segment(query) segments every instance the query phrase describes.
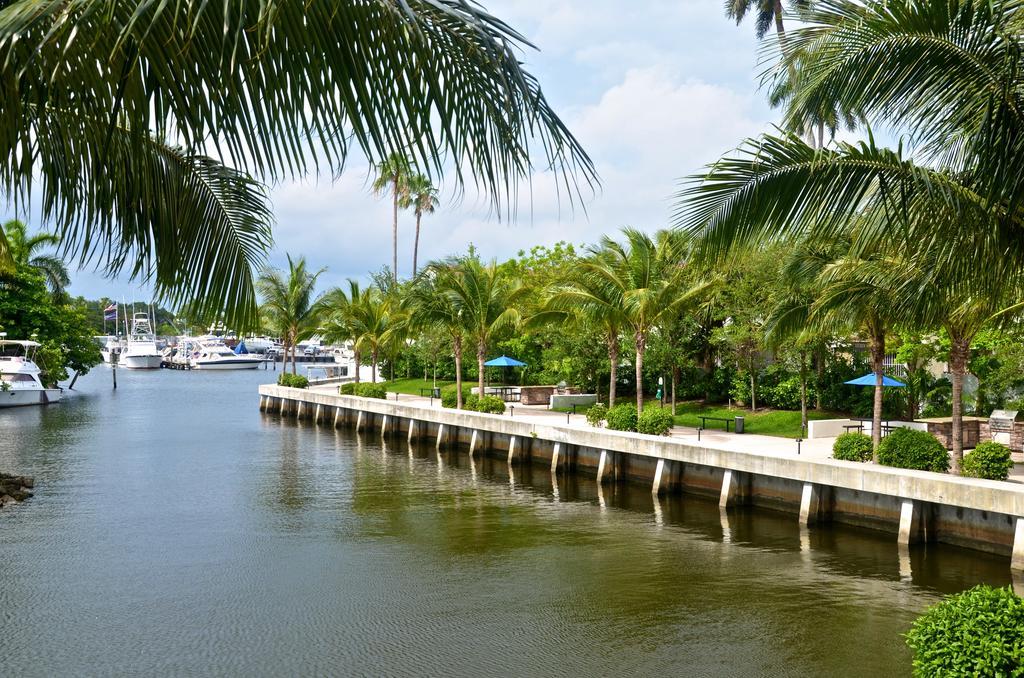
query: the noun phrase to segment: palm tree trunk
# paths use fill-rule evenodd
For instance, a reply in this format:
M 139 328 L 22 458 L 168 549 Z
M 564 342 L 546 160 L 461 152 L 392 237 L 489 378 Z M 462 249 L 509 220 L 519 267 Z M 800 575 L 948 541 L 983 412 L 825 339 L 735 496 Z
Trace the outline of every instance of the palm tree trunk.
M 417 270 L 418 248 L 418 244 L 420 236 L 420 229 L 422 213 L 419 209 L 416 212 L 416 220 L 414 246 L 412 275 L 415 278 Z
M 397 263 L 398 231 L 398 220 L 399 196 L 398 179 L 396 175 L 393 181 L 393 281 L 397 283 L 398 279 Z
M 755 413 L 757 408 L 756 406 L 757 402 L 756 397 L 756 376 L 755 371 L 752 364 L 749 370 L 751 393 L 751 411 Z
M 481 398 L 484 396 L 484 366 L 486 351 L 486 339 L 479 339 L 477 346 L 478 376 L 478 397 Z
M 637 332 L 635 336 L 636 350 L 635 372 L 636 380 L 636 399 L 638 416 L 643 410 L 643 358 L 646 346 L 646 336 L 641 332 Z
M 963 454 L 963 428 L 962 401 L 963 383 L 967 370 L 970 349 L 968 340 L 961 336 L 951 333 L 950 364 L 952 387 L 952 395 L 951 399 L 952 411 L 951 423 L 952 429 L 952 473 L 959 475 Z
M 878 449 L 881 437 L 881 429 L 883 394 L 883 365 L 885 350 L 885 340 L 884 331 L 876 330 L 872 332 L 870 348 L 871 367 L 875 377 L 872 423 L 872 434 L 873 456 L 874 463 L 878 463 Z
M 377 383 L 377 373 L 378 353 L 378 349 L 374 348 L 371 352 L 371 380 L 373 384 Z
M 816 392 L 816 398 L 815 409 L 819 411 L 823 410 L 822 390 L 822 385 L 824 378 L 824 353 L 820 348 L 817 349 L 815 358 L 816 382 L 817 387 Z
M 292 344 L 292 374 L 295 375 L 297 374 L 297 360 L 296 356 L 297 350 L 297 332 L 293 332 L 291 344 Z
M 609 401 L 607 406 L 614 407 L 616 395 L 617 371 L 617 367 L 619 359 L 619 347 L 618 336 L 615 334 L 610 334 L 608 340 L 608 352 L 610 367 Z
M 462 339 L 459 335 L 453 338 L 453 348 L 455 360 L 457 397 L 456 404 L 456 409 L 462 409 L 463 405 L 462 382 L 462 352 L 463 354 Z
M 354 355 L 355 371 L 355 383 L 358 384 L 360 383 L 360 372 L 361 358 L 360 351 L 356 349 L 353 350 Z
M 804 436 L 808 425 L 808 412 L 807 393 L 807 364 L 805 351 L 799 351 L 800 361 L 800 377 L 801 399 L 801 430 Z
M 680 373 L 680 368 L 677 366 L 673 366 L 672 371 L 672 390 L 671 394 L 672 412 L 673 417 L 676 416 L 676 388 L 679 381 Z

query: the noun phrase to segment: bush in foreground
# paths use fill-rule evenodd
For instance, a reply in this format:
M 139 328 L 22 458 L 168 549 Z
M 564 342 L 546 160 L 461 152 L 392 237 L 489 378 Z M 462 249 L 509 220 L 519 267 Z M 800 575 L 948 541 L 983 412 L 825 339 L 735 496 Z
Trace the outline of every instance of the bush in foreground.
M 441 403 L 444 408 L 457 408 L 457 391 L 456 386 L 453 384 L 441 388 Z M 463 402 L 465 404 L 470 396 L 470 387 L 463 387 Z
M 962 475 L 970 477 L 997 480 L 1006 480 L 1013 465 L 1008 447 L 996 442 L 984 442 L 977 445 L 975 449 L 964 457 L 962 464 Z
M 589 424 L 598 428 L 606 418 L 608 413 L 608 408 L 604 405 L 600 403 L 596 403 L 587 410 L 586 417 Z
M 278 377 L 278 385 L 295 388 L 308 388 L 309 383 L 307 377 L 300 375 L 283 372 Z
M 985 585 L 981 585 L 952 596 L 931 607 L 915 621 L 905 640 L 914 653 L 913 667 L 916 676 L 982 675 L 987 676 L 1024 676 L 1024 600 L 1013 593 L 1010 588 L 995 588 Z
M 342 384 L 339 388 L 339 393 L 342 395 L 355 395 L 355 390 L 356 384 L 353 382 Z
M 503 414 L 505 410 L 505 404 L 503 400 L 497 396 L 489 395 L 477 400 L 476 406 L 476 410 L 480 412 L 496 414 Z
M 878 455 L 881 464 L 893 467 L 943 473 L 949 470 L 949 455 L 943 444 L 932 435 L 924 431 L 919 431 L 906 428 L 897 428 L 884 438 L 879 446 Z
M 658 407 L 651 407 L 644 410 L 639 416 L 637 420 L 636 430 L 640 433 L 654 435 L 668 435 L 675 422 L 670 409 Z
M 352 395 L 369 398 L 386 399 L 387 396 L 385 387 L 381 384 L 363 382 L 358 384 L 354 383 L 350 383 L 344 384 L 339 387 L 339 393 L 343 395 Z
M 622 431 L 636 431 L 638 419 L 637 410 L 634 405 L 626 404 L 620 404 L 608 410 L 606 418 L 608 429 Z
M 860 462 L 866 462 L 871 460 L 873 450 L 871 437 L 862 433 L 854 432 L 848 432 L 837 437 L 833 447 L 833 459 Z

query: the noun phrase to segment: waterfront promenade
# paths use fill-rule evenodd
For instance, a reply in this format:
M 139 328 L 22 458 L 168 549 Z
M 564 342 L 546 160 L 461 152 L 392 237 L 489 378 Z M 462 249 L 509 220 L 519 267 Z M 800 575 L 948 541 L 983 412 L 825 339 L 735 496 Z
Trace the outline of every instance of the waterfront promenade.
M 334 385 L 305 390 L 268 385 L 260 387 L 260 410 L 328 425 L 354 427 L 357 432 L 374 432 L 383 437 L 404 435 L 410 442 L 430 440 L 439 448 L 465 448 L 472 454 L 503 457 L 511 465 L 520 463 L 549 464 L 552 473 L 586 474 L 602 483 L 609 480 L 648 484 L 654 494 L 681 492 L 716 497 L 722 510 L 746 504 L 795 513 L 802 528 L 835 521 L 892 532 L 901 546 L 922 542 L 939 541 L 1005 555 L 1014 569 L 1024 569 L 1024 486 L 1014 483 L 974 479 L 829 459 L 827 439 L 802 444 L 799 455 L 795 440 L 760 436 L 702 432 L 699 442 L 695 433 L 685 430 L 666 438 L 590 427 L 583 417 L 538 410 L 495 415 L 444 409 L 426 399 L 399 395 L 397 401 L 337 395 Z

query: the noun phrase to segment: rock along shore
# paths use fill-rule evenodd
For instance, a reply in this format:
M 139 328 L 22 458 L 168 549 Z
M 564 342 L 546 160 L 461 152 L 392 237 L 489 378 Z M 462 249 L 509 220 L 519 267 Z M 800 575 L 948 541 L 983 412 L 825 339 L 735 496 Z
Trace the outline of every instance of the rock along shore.
M 23 501 L 33 496 L 33 494 L 30 490 L 34 487 L 34 479 L 29 476 L 20 476 L 0 473 L 0 508 L 12 503 Z

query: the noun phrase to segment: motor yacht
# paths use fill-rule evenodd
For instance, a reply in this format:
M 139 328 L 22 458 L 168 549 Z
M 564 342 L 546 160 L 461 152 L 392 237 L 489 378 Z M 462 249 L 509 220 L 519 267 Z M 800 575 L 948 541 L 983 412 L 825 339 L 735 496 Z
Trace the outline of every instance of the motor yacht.
M 149 317 L 147 313 L 136 313 L 133 317 L 131 330 L 128 336 L 127 343 L 123 348 L 118 358 L 118 365 L 130 369 L 157 369 L 161 367 L 162 355 L 157 346 L 156 340 Z
M 0 408 L 45 404 L 59 402 L 62 396 L 62 389 L 46 389 L 42 382 L 40 369 L 33 360 L 36 351 L 40 345 L 37 341 L 27 341 L 7 340 L 0 336 Z
M 104 362 L 109 364 L 115 361 L 119 355 L 122 349 L 122 343 L 119 337 L 109 335 L 105 336 L 98 336 L 93 338 L 100 344 L 100 351 Z
M 248 353 L 244 342 L 239 343 L 235 350 L 230 349 L 217 336 L 195 341 L 190 353 L 190 361 L 192 369 L 201 370 L 230 370 L 253 369 L 258 368 L 263 361 L 261 357 Z

